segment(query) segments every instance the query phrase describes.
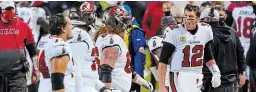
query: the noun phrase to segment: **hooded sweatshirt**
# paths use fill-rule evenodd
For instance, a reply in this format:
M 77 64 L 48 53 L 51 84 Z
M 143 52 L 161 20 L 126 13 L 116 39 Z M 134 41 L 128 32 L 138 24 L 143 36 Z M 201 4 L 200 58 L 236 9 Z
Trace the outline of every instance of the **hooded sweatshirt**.
M 214 37 L 214 41 L 212 44 L 212 52 L 214 56 L 216 62 L 221 72 L 221 78 L 222 80 L 221 85 L 232 85 L 236 80 L 236 75 L 239 71 L 240 72 L 242 73 L 245 69 L 245 59 L 243 54 L 244 52 L 243 48 L 239 39 L 237 35 L 233 29 L 229 27 L 225 27 L 216 25 L 213 25 L 212 28 Z M 211 73 L 207 67 L 205 65 L 203 69 L 204 75 L 210 76 L 207 81 L 210 83 L 211 79 Z

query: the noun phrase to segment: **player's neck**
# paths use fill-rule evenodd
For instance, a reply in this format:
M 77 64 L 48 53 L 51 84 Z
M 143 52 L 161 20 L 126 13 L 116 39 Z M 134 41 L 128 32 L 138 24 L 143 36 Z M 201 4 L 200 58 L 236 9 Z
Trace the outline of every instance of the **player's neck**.
M 198 29 L 198 25 L 194 26 L 196 27 L 189 29 L 185 29 L 193 35 L 196 34 L 196 33 Z M 184 25 L 183 26 L 184 28 Z
M 67 41 L 69 39 L 63 34 L 59 35 L 51 35 L 52 37 L 64 39 L 62 40 Z

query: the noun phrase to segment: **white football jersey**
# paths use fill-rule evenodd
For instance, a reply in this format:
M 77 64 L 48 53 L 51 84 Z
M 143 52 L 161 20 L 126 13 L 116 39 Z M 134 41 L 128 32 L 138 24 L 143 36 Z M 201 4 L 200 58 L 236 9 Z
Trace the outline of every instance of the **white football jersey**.
M 253 12 L 253 7 L 251 6 L 243 6 L 245 7 L 240 7 L 234 8 L 233 12 L 232 13 L 235 23 L 236 21 L 237 33 L 240 39 L 241 43 L 245 50 L 244 53 L 245 56 L 249 48 L 250 42 L 250 32 L 252 23 L 254 18 L 255 18 L 255 14 Z
M 124 69 L 127 73 L 130 73 L 130 70 L 128 69 L 132 68 L 130 66 L 131 57 L 130 59 L 130 54 L 123 39 L 118 35 L 114 34 L 102 34 L 97 38 L 96 45 L 97 49 L 98 47 L 99 53 L 99 59 L 102 56 L 104 48 L 110 47 L 114 47 L 114 46 L 119 48 L 120 53 L 118 58 L 117 60 L 114 68 L 117 69 L 115 68 L 120 68 Z
M 172 56 L 171 61 L 171 71 L 174 72 L 181 72 L 179 71 L 191 72 L 202 73 L 203 62 L 204 54 L 204 50 L 206 43 L 212 40 L 213 38 L 213 34 L 210 25 L 206 24 L 202 24 L 198 23 L 198 28 L 197 32 L 193 35 L 185 29 L 182 25 L 177 25 L 180 27 L 172 29 L 171 29 L 168 27 L 167 26 L 166 30 L 171 30 L 166 33 L 166 34 L 163 41 L 166 42 L 173 44 L 175 46 L 175 50 Z
M 39 7 L 32 7 L 30 8 L 32 19 L 31 17 L 31 22 L 29 23 L 30 27 L 32 30 L 32 32 L 34 36 L 35 42 L 37 42 L 40 34 L 40 26 L 41 28 L 40 24 L 39 26 L 37 22 L 39 18 L 46 18 L 46 14 L 44 9 Z
M 73 57 L 76 62 L 80 67 L 82 71 L 82 76 L 87 78 L 91 78 L 94 79 L 99 77 L 98 73 L 99 61 L 97 62 L 98 59 L 96 59 L 95 54 L 97 54 L 97 51 L 95 51 L 96 49 L 92 40 L 88 33 L 85 30 L 75 27 L 72 32 L 72 34 L 73 38 L 67 41 L 70 43 L 70 44 L 72 52 Z
M 69 57 L 69 61 L 67 67 L 67 71 L 66 69 L 65 75 L 69 75 L 74 72 L 73 71 L 73 70 L 75 63 L 72 57 L 72 55 L 69 43 L 65 42 L 64 40 L 60 38 L 57 38 L 49 36 L 48 35 L 49 39 L 47 41 L 47 45 L 46 43 L 44 48 L 45 54 L 45 58 L 46 66 L 48 67 L 50 75 L 51 73 L 51 60 L 52 58 L 64 55 L 68 55 Z M 40 41 L 41 43 L 41 40 Z
M 28 7 L 17 7 L 17 13 L 18 17 L 22 19 L 25 23 L 30 24 L 32 17 L 32 13 L 30 8 Z

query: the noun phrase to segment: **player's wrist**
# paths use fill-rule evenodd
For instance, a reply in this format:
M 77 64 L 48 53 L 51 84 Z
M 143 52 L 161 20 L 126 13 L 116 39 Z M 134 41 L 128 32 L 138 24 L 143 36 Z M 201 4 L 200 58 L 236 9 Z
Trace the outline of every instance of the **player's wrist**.
M 212 64 L 210 68 L 209 69 L 213 75 L 220 75 L 220 71 L 218 66 L 216 65 L 218 64 Z
M 245 75 L 245 71 L 240 71 L 239 74 L 241 75 Z
M 36 71 L 39 70 L 38 65 L 38 58 L 39 57 L 35 56 L 31 59 L 33 60 L 33 64 L 34 68 Z

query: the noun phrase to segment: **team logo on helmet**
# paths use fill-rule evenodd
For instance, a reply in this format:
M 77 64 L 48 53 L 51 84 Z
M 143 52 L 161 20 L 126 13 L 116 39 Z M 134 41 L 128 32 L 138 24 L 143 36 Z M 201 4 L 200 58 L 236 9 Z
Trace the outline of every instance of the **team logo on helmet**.
M 113 7 L 109 12 L 110 14 L 115 15 L 123 16 L 125 12 L 124 10 L 118 7 Z
M 89 2 L 84 2 L 80 7 L 80 9 L 82 13 L 83 14 L 87 12 L 93 12 L 94 8 L 93 3 L 92 1 L 87 1 Z

